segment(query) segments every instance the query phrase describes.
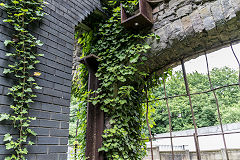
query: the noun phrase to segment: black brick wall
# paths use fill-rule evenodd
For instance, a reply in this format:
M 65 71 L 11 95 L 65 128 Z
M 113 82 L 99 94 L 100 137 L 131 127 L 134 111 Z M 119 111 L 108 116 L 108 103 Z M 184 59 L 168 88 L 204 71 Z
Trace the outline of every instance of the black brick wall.
M 45 43 L 42 47 L 38 48 L 38 52 L 46 55 L 40 58 L 41 63 L 37 65 L 37 70 L 43 74 L 37 79 L 38 84 L 44 88 L 40 91 L 36 91 L 38 96 L 35 100 L 36 102 L 31 107 L 30 112 L 30 116 L 37 117 L 37 120 L 32 122 L 31 127 L 37 132 L 38 136 L 30 138 L 37 144 L 29 147 L 29 151 L 28 160 L 66 160 L 67 158 L 68 131 L 69 111 L 71 92 L 72 57 L 74 40 L 74 27 L 93 11 L 97 8 L 101 9 L 99 0 L 47 0 L 48 4 L 44 9 L 47 14 L 41 23 L 36 23 L 31 29 L 34 35 Z M 4 76 L 2 72 L 13 59 L 6 58 L 4 54 L 10 50 L 5 48 L 3 43 L 5 39 L 11 39 L 12 29 L 8 24 L 1 22 L 6 17 L 6 13 L 0 8 L 0 113 L 8 113 L 12 111 L 8 107 L 12 100 L 7 97 L 8 89 L 12 84 L 11 78 Z M 3 135 L 7 133 L 18 134 L 7 122 L 0 123 L 0 160 L 3 160 L 5 156 L 12 151 L 6 151 L 3 142 Z

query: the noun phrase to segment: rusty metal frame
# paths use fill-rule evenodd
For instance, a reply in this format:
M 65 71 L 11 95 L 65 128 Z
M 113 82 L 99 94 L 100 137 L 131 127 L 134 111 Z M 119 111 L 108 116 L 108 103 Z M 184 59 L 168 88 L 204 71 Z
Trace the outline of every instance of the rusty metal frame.
M 224 145 L 224 148 L 226 155 L 227 160 L 229 160 L 229 158 L 226 142 L 225 135 L 224 133 L 222 121 L 220 109 L 218 100 L 215 90 L 213 90 L 212 80 L 211 79 L 210 75 L 209 64 L 206 52 L 205 51 L 205 56 L 207 68 L 208 79 L 209 81 L 210 87 L 213 93 L 215 100 L 217 108 L 218 116 L 220 124 L 222 136 Z
M 240 86 L 240 62 L 233 48 L 232 42 L 231 41 L 230 45 L 232 52 L 239 66 L 239 88 Z
M 127 16 L 126 12 L 122 4 L 121 5 L 121 22 L 122 24 L 125 28 L 140 29 L 154 25 L 153 24 L 153 19 L 152 8 L 148 2 L 146 1 L 148 0 L 139 0 L 139 13 L 135 14 L 134 16 L 128 17 Z
M 220 135 L 222 136 L 222 138 L 226 155 L 226 159 L 229 160 L 229 156 L 225 135 L 237 134 L 240 133 L 240 131 L 238 132 L 224 132 L 222 120 L 221 116 L 220 107 L 217 96 L 216 91 L 225 88 L 237 86 L 240 88 L 240 62 L 235 52 L 231 41 L 230 46 L 233 54 L 238 64 L 239 68 L 239 76 L 238 83 L 236 84 L 230 84 L 214 88 L 212 82 L 210 74 L 208 58 L 206 52 L 205 53 L 205 57 L 206 63 L 207 73 L 210 89 L 205 91 L 200 92 L 190 93 L 190 91 L 188 83 L 187 76 L 185 68 L 184 59 L 181 60 L 182 69 L 184 82 L 185 84 L 186 94 L 176 95 L 172 96 L 168 96 L 166 90 L 166 79 L 163 75 L 163 83 L 164 97 L 162 98 L 148 99 L 148 95 L 146 95 L 147 99 L 147 102 L 143 102 L 145 103 L 154 102 L 158 101 L 165 100 L 167 109 L 168 109 L 169 128 L 170 136 L 158 137 L 154 137 L 150 140 L 152 144 L 152 140 L 163 139 L 170 139 L 171 141 L 171 148 L 172 160 L 174 160 L 173 138 L 193 137 L 195 142 L 197 157 L 198 160 L 201 160 L 201 152 L 199 142 L 199 137 L 213 136 Z M 216 108 L 217 110 L 221 131 L 220 133 L 202 134 L 198 134 L 198 130 L 195 118 L 192 102 L 191 96 L 210 93 L 211 92 L 212 92 L 214 96 L 216 104 Z M 179 97 L 188 97 L 189 101 L 190 108 L 192 116 L 192 119 L 194 127 L 194 134 L 192 135 L 178 136 L 173 136 L 172 131 L 172 127 L 171 112 L 168 100 L 171 99 L 176 98 Z
M 166 103 L 168 111 L 169 125 L 170 138 L 171 144 L 172 160 L 174 160 L 175 157 L 174 156 L 173 140 L 172 131 L 172 126 L 171 113 L 168 101 L 167 92 L 166 92 L 165 75 L 163 75 L 163 79 L 164 91 Z
M 190 109 L 191 109 L 193 123 L 195 132 L 194 135 L 195 144 L 196 148 L 197 158 L 199 160 L 201 160 L 200 145 L 199 147 L 198 134 L 197 125 L 196 123 L 195 116 L 192 103 L 190 91 L 188 83 L 187 76 L 184 63 L 184 60 L 181 61 L 183 74 L 185 85 L 186 91 L 189 98 Z
M 212 90 L 211 89 L 206 91 L 200 92 L 191 93 L 190 95 L 193 96 L 193 95 L 206 94 L 213 91 L 214 90 L 215 91 L 221 89 L 235 86 L 239 86 L 239 83 L 235 84 L 232 84 L 226 85 L 219 87 L 217 87 Z M 171 99 L 179 97 L 185 97 L 188 95 L 186 94 L 180 94 L 182 95 L 177 95 L 166 97 L 169 99 Z M 153 102 L 159 100 L 159 101 L 167 99 L 164 97 L 162 98 L 158 98 L 150 100 L 149 101 L 149 102 Z
M 86 142 L 86 150 L 85 154 L 87 159 L 92 160 L 103 160 L 104 158 L 104 153 L 102 152 L 98 152 L 98 149 L 102 147 L 102 136 L 104 128 L 104 113 L 100 108 L 100 104 L 94 105 L 90 102 L 88 102 L 87 107 L 87 121 Z M 87 66 L 89 75 L 88 82 L 88 91 L 94 91 L 98 89 L 99 85 L 99 81 L 95 75 L 97 71 L 99 62 L 97 61 L 98 57 L 92 54 L 88 56 L 87 56 L 80 60 L 80 63 L 84 64 Z M 89 99 L 97 96 L 96 93 L 92 93 L 89 95 Z
M 149 101 L 148 94 L 148 88 L 149 87 L 145 86 L 146 100 L 147 107 L 146 114 L 146 120 L 148 128 L 149 134 L 149 139 L 151 147 L 151 156 L 152 160 L 154 160 L 153 149 L 152 139 L 152 135 L 151 128 L 149 124 L 149 117 L 148 119 L 149 115 L 149 103 L 148 99 Z

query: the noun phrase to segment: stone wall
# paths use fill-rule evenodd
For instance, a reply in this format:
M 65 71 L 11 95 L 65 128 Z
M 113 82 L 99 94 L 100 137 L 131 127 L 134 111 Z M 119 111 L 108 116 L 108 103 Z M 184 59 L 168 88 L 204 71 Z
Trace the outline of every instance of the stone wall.
M 38 136 L 30 138 L 37 144 L 29 147 L 29 151 L 28 160 L 67 160 L 67 149 L 69 130 L 68 132 L 69 110 L 71 91 L 72 58 L 74 39 L 74 27 L 95 9 L 100 7 L 100 0 L 46 0 L 49 4 L 43 9 L 47 14 L 41 23 L 37 23 L 31 28 L 32 32 L 36 37 L 45 43 L 42 47 L 38 48 L 38 52 L 46 55 L 38 60 L 42 61 L 37 67 L 36 71 L 43 73 L 37 80 L 38 84 L 44 88 L 37 92 L 38 97 L 35 101 L 30 110 L 30 116 L 37 117 L 37 120 L 32 122 L 31 127 L 37 132 Z M 7 95 L 8 89 L 13 83 L 12 79 L 3 75 L 3 70 L 12 60 L 5 56 L 5 53 L 9 51 L 9 48 L 5 48 L 3 43 L 5 39 L 11 39 L 12 29 L 8 24 L 1 22 L 7 15 L 0 7 L 0 113 L 10 113 L 11 111 L 8 106 L 11 104 L 11 100 Z M 6 151 L 3 142 L 3 135 L 7 133 L 17 134 L 17 131 L 13 129 L 9 123 L 5 122 L 0 124 L 0 159 L 2 160 L 6 155 L 11 153 L 11 151 Z
M 218 49 L 227 45 L 232 41 L 240 40 L 240 0 L 171 0 L 168 2 L 162 1 L 153 9 L 154 21 L 154 25 L 151 31 L 155 33 L 162 39 L 153 41 L 151 39 L 149 42 L 152 46 L 151 52 L 147 54 L 149 60 L 144 64 L 144 68 L 148 68 L 150 72 L 158 71 L 170 66 L 176 62 L 183 58 L 190 57 L 194 55 L 201 54 L 206 50 L 209 52 Z
M 219 125 L 217 126 L 212 126 L 208 127 L 198 128 L 198 134 L 201 135 L 212 134 L 221 133 L 221 126 Z M 229 132 L 239 132 L 240 130 L 240 123 L 238 122 L 239 123 L 223 124 L 223 128 L 224 132 L 228 133 Z M 172 132 L 173 137 L 176 136 L 192 136 L 195 132 L 195 130 L 193 129 L 188 129 L 190 130 L 178 131 Z M 158 137 L 165 137 L 169 136 L 169 133 L 163 133 L 161 134 L 156 134 L 153 136 Z
M 218 126 L 214 126 L 208 127 L 198 128 L 199 140 L 201 152 L 201 156 L 203 160 L 227 160 L 225 151 L 223 148 L 222 139 L 221 135 L 217 136 L 208 136 L 207 139 L 204 135 L 217 134 L 221 134 L 221 128 L 219 124 Z M 174 150 L 175 160 L 197 160 L 197 156 L 195 150 L 195 145 L 193 137 L 189 139 L 187 136 L 193 136 L 194 132 L 194 129 L 172 132 L 172 137 L 182 137 L 180 138 L 173 138 Z M 171 145 L 169 145 L 170 139 L 166 141 L 163 137 L 169 137 L 169 133 L 165 133 L 161 134 L 157 134 L 153 136 L 164 139 L 158 139 L 153 142 L 154 160 L 172 160 Z M 239 134 L 225 134 L 226 141 L 228 149 L 228 153 L 231 160 L 240 160 L 240 147 L 239 143 L 234 142 L 238 142 L 238 138 Z M 235 133 L 239 132 L 240 128 L 240 123 L 234 123 L 228 124 L 223 125 L 224 133 Z M 151 160 L 150 143 L 147 143 L 147 156 L 142 160 Z
M 204 151 L 201 151 L 201 158 L 204 160 L 227 160 L 225 154 L 226 156 L 224 149 L 220 150 Z M 187 151 L 175 151 L 174 154 L 174 160 L 197 160 L 196 152 L 190 152 L 186 150 Z M 172 155 L 170 151 L 162 152 L 157 149 L 159 148 L 154 148 L 154 160 L 172 160 Z M 239 160 L 240 158 L 240 150 L 238 149 L 230 149 L 228 150 L 229 158 L 231 160 Z M 150 151 L 149 149 L 148 152 L 149 156 L 146 157 L 142 160 L 151 160 Z M 156 154 L 157 153 L 159 154 Z

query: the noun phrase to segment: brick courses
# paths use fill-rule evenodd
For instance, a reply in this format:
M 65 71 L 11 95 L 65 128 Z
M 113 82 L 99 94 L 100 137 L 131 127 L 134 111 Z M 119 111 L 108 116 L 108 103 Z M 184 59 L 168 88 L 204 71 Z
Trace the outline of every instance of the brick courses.
M 29 147 L 29 155 L 27 156 L 28 160 L 66 160 L 68 147 L 69 121 L 69 110 L 71 93 L 72 63 L 72 59 L 74 40 L 74 32 L 75 26 L 90 14 L 97 8 L 101 9 L 100 0 L 47 0 L 48 3 L 44 9 L 47 14 L 41 22 L 35 24 L 30 28 L 34 36 L 43 41 L 44 45 L 38 49 L 38 53 L 42 53 L 46 56 L 38 58 L 42 62 L 36 66 L 36 70 L 43 74 L 37 78 L 38 84 L 44 88 L 40 91 L 36 91 L 38 96 L 35 100 L 37 102 L 30 106 L 30 116 L 37 117 L 37 120 L 32 122 L 31 125 L 32 129 L 38 133 L 38 136 L 30 138 L 37 144 Z M 12 79 L 3 75 L 3 69 L 7 67 L 8 64 L 13 62 L 13 59 L 4 56 L 10 49 L 5 47 L 3 43 L 5 39 L 10 39 L 13 32 L 12 27 L 1 21 L 6 17 L 6 13 L 0 7 L 0 113 L 8 113 L 12 111 L 8 107 L 11 102 L 10 98 L 7 97 L 8 89 L 13 83 Z M 18 134 L 7 122 L 2 122 L 0 125 L 0 160 L 5 159 L 3 158 L 12 151 L 6 151 L 2 141 L 4 133 Z

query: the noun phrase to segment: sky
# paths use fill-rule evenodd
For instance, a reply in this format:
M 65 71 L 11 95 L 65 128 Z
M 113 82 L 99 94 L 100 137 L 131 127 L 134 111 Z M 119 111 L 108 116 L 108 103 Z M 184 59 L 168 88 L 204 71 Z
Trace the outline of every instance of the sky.
M 237 62 L 234 56 L 230 47 L 226 47 L 217 51 L 207 54 L 209 65 L 210 70 L 217 67 L 217 68 L 221 68 L 225 66 L 229 67 L 233 69 L 238 70 L 239 67 Z M 193 59 L 185 63 L 185 65 L 187 73 L 191 73 L 196 71 L 200 73 L 207 73 L 206 60 L 204 55 L 194 59 Z M 233 45 L 233 48 L 240 61 L 240 42 L 239 44 Z M 175 71 L 181 70 L 181 66 L 178 66 L 173 69 Z

